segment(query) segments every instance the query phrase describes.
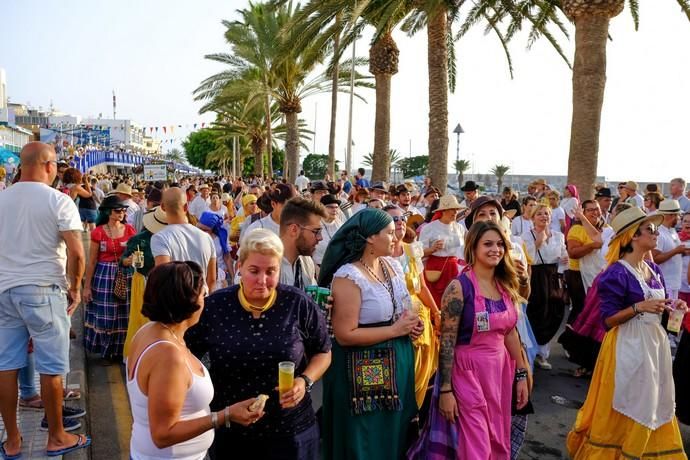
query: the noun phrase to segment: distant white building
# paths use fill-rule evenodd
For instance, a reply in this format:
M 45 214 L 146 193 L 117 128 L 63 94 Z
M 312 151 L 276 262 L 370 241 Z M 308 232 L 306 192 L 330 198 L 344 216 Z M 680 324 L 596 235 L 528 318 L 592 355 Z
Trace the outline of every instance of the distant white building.
M 125 148 L 137 151 L 144 151 L 144 128 L 132 120 L 124 119 L 114 119 L 90 118 L 81 120 L 81 125 L 86 126 L 102 127 L 99 129 L 109 128 L 111 144 L 118 146 L 123 143 Z

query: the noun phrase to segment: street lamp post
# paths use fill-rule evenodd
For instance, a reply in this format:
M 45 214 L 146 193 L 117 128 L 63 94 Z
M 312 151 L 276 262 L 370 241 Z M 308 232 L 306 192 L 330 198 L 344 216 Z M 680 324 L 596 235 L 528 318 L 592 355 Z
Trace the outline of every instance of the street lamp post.
M 460 134 L 464 133 L 464 131 L 460 124 L 459 122 L 453 131 L 457 136 L 456 147 L 456 162 L 459 161 L 459 152 Z

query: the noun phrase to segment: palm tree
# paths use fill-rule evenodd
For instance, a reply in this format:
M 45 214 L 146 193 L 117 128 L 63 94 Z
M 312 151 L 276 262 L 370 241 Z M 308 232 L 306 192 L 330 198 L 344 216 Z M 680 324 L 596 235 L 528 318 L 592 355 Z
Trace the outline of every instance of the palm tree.
M 256 73 L 256 83 L 261 89 L 261 102 L 264 108 L 265 123 L 267 134 L 266 151 L 269 166 L 268 175 L 272 175 L 272 138 L 270 113 L 271 97 L 270 91 L 275 85 L 275 77 L 273 71 L 273 66 L 278 54 L 277 44 L 271 37 L 278 33 L 279 27 L 273 19 L 265 5 L 249 3 L 249 9 L 237 10 L 241 17 L 241 21 L 221 21 L 226 28 L 225 39 L 232 48 L 233 54 L 221 53 L 206 55 L 207 59 L 230 65 L 230 68 L 208 78 L 195 90 L 195 100 L 213 99 L 221 94 L 228 82 L 237 78 L 251 70 Z M 208 104 L 201 108 L 200 113 L 212 110 L 212 106 Z
M 290 45 L 295 41 L 295 32 L 287 26 L 293 23 L 295 17 L 299 12 L 299 8 L 293 8 L 289 1 L 287 4 L 275 7 L 265 7 L 263 12 L 266 28 L 255 31 L 262 40 L 270 41 L 278 51 L 279 56 L 272 61 L 271 68 L 272 87 L 268 88 L 262 83 L 258 84 L 250 79 L 238 78 L 227 80 L 219 98 L 216 102 L 222 103 L 226 100 L 246 100 L 254 104 L 258 101 L 264 102 L 267 95 L 277 104 L 280 112 L 284 114 L 287 133 L 285 145 L 288 181 L 293 182 L 297 175 L 299 159 L 300 140 L 298 115 L 302 109 L 301 103 L 303 99 L 312 95 L 331 91 L 331 78 L 326 72 L 312 77 L 312 72 L 317 65 L 321 64 L 331 51 L 331 47 L 323 46 L 319 40 L 303 50 Z M 349 85 L 350 72 L 340 72 L 337 88 L 343 92 Z M 372 87 L 363 76 L 355 73 L 355 84 L 359 87 Z
M 165 155 L 166 162 L 167 161 L 169 161 L 177 163 L 184 163 L 188 162 L 184 154 L 180 149 L 176 148 L 172 148 L 172 149 L 168 151 Z
M 391 79 L 398 71 L 399 50 L 392 36 L 392 31 L 411 9 L 409 0 L 311 0 L 302 10 L 302 14 L 295 26 L 297 47 L 316 39 L 325 41 L 342 32 L 341 50 L 353 42 L 367 23 L 375 26 L 377 30 L 369 49 L 369 72 L 374 75 L 376 86 L 376 106 L 372 176 L 372 180 L 388 180 L 390 175 L 390 166 L 388 154 L 390 147 L 390 115 Z M 335 20 L 339 15 L 343 19 L 340 23 Z M 274 0 L 278 3 L 285 3 L 280 0 Z
M 453 93 L 456 85 L 456 71 L 454 41 L 463 36 L 473 27 L 482 22 L 486 23 L 484 27 L 486 32 L 493 31 L 499 40 L 505 52 L 509 68 L 512 76 L 512 63 L 507 45 L 509 41 L 520 29 L 523 18 L 533 24 L 530 42 L 540 35 L 545 36 L 565 60 L 562 50 L 552 35 L 546 27 L 549 23 L 550 17 L 542 18 L 536 17 L 529 11 L 533 3 L 540 4 L 544 0 L 526 0 L 517 3 L 513 0 L 479 0 L 471 2 L 452 0 L 427 0 L 415 2 L 416 8 L 403 24 L 403 29 L 412 35 L 426 26 L 429 86 L 429 125 L 428 130 L 429 174 L 435 186 L 444 191 L 447 184 L 448 140 L 448 89 Z M 463 20 L 457 35 L 453 36 L 451 24 L 461 19 L 461 10 L 465 3 L 471 5 Z M 502 31 L 498 25 L 505 19 L 510 20 L 510 24 Z M 560 27 L 561 31 L 567 34 L 564 28 Z
M 497 181 L 497 190 L 499 194 L 502 189 L 503 183 L 503 179 L 504 177 L 510 169 L 509 165 L 497 164 L 489 171 L 496 177 Z
M 464 181 L 464 173 L 468 171 L 471 167 L 471 164 L 469 160 L 458 160 L 454 162 L 454 168 L 456 172 L 457 176 L 458 184 L 458 189 L 461 187 Z M 432 181 L 433 184 L 433 178 Z
M 389 149 L 387 161 L 391 166 L 391 169 L 397 167 L 399 162 L 402 158 L 400 154 L 398 153 L 396 149 Z M 374 167 L 375 162 L 375 156 L 371 153 L 367 153 L 364 157 L 362 162 L 364 166 Z M 374 180 L 372 176 L 372 181 Z
M 582 199 L 592 198 L 597 169 L 601 118 L 606 80 L 606 47 L 609 36 L 609 22 L 625 9 L 626 0 L 601 0 L 597 1 L 573 0 L 549 0 L 536 3 L 534 15 L 556 21 L 555 12 L 559 9 L 575 24 L 575 52 L 572 81 L 573 106 L 571 124 L 571 134 L 568 165 L 568 182 L 576 185 Z M 639 24 L 639 7 L 638 0 L 627 0 L 636 31 Z M 690 19 L 690 0 L 676 0 L 684 14 Z

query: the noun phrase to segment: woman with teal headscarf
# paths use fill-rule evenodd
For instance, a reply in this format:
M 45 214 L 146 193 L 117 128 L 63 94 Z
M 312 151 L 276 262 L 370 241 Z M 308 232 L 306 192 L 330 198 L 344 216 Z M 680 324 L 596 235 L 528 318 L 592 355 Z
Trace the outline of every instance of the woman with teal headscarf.
M 414 381 L 414 356 L 412 341 L 423 332 L 423 323 L 411 309 L 412 303 L 406 287 L 404 274 L 399 264 L 392 256 L 395 239 L 395 228 L 391 217 L 379 209 L 365 209 L 354 215 L 335 233 L 325 253 L 320 272 L 319 286 L 330 286 L 334 300 L 332 318 L 335 339 L 332 350 L 332 363 L 324 378 L 323 415 L 323 450 L 325 459 L 398 459 L 404 457 L 409 426 L 417 411 Z

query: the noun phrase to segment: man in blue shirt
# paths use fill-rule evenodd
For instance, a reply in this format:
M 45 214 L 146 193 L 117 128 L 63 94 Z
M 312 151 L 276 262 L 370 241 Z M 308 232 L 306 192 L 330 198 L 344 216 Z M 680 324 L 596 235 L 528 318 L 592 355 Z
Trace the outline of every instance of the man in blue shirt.
M 356 181 L 355 184 L 357 187 L 369 189 L 370 185 L 369 181 L 365 178 L 365 169 L 363 168 L 358 168 L 358 172 L 355 177 Z

